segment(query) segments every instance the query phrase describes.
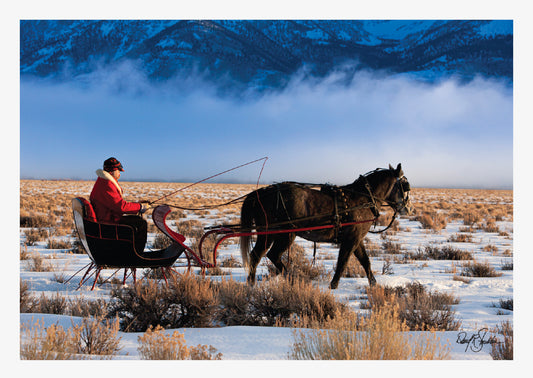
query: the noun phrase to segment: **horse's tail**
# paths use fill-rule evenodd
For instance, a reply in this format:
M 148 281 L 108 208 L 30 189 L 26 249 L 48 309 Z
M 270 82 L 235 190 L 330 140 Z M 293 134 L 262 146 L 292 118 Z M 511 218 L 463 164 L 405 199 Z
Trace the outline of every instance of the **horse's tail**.
M 241 211 L 241 217 L 240 224 L 241 228 L 247 231 L 251 230 L 253 226 L 254 216 L 255 196 L 255 192 L 249 194 L 245 199 L 242 206 Z M 250 251 L 251 241 L 251 236 L 240 236 L 240 248 L 243 265 L 246 270 L 249 266 Z

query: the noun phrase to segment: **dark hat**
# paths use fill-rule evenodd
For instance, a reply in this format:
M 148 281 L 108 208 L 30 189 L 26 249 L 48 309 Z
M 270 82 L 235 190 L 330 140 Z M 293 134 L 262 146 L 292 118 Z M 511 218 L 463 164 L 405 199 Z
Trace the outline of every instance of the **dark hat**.
M 104 163 L 103 167 L 105 171 L 111 172 L 118 169 L 120 171 L 124 171 L 122 164 L 115 158 L 113 157 L 110 158 L 104 161 Z

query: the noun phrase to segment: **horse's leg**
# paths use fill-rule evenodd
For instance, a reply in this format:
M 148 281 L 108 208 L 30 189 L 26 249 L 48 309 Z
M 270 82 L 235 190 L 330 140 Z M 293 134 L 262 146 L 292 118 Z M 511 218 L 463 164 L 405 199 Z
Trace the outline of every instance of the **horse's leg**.
M 352 241 L 343 241 L 340 247 L 338 257 L 337 264 L 334 276 L 330 284 L 330 289 L 337 289 L 339 281 L 344 271 L 350 256 L 355 247 L 354 242 Z
M 363 267 L 367 276 L 369 283 L 371 286 L 375 284 L 376 280 L 372 272 L 371 267 L 370 261 L 365 249 L 364 244 L 362 241 L 353 252 Z
M 275 266 L 277 270 L 276 274 L 282 273 L 286 271 L 285 267 L 281 260 L 282 255 L 293 243 L 295 238 L 295 234 L 283 234 L 278 236 L 275 241 L 272 247 L 267 254 L 267 256 Z
M 252 285 L 255 283 L 256 270 L 258 265 L 260 261 L 265 255 L 268 249 L 272 244 L 273 240 L 267 236 L 263 235 L 259 235 L 256 242 L 254 247 L 250 253 L 249 266 L 247 282 Z

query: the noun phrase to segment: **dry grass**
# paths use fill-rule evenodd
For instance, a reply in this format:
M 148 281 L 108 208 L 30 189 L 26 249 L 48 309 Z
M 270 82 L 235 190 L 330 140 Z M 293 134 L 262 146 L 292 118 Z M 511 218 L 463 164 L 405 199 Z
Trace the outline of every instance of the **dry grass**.
M 226 325 L 288 326 L 301 319 L 306 318 L 321 322 L 345 310 L 347 306 L 336 301 L 335 296 L 329 291 L 322 291 L 305 281 L 280 277 L 252 286 L 231 280 L 223 280 L 216 282 L 189 274 L 172 277 L 168 286 L 159 285 L 147 279 L 133 286 L 112 290 L 113 300 L 110 305 L 108 316 L 120 318 L 122 331 L 145 332 L 150 326 L 155 327 L 159 325 L 166 328 L 197 327 L 212 327 Z
M 148 360 L 219 360 L 223 357 L 221 353 L 216 354 L 216 349 L 211 346 L 203 345 L 199 345 L 195 347 L 187 347 L 184 335 L 175 330 L 171 335 L 165 333 L 162 327 L 158 326 L 154 329 L 151 327 L 142 335 L 138 337 L 139 346 L 138 351 L 141 359 Z
M 467 262 L 462 265 L 462 270 L 461 275 L 469 277 L 498 277 L 502 276 L 502 272 L 497 272 L 489 263 L 488 261 L 480 262 L 475 260 L 471 262 Z
M 121 339 L 118 335 L 118 322 L 114 321 L 108 322 L 101 319 L 94 319 L 84 318 L 81 324 L 75 325 L 66 331 L 59 325 L 55 325 L 45 328 L 42 323 L 38 322 L 34 323 L 31 327 L 21 326 L 21 346 L 20 351 L 21 359 L 32 360 L 50 360 L 83 359 L 89 356 L 96 356 L 102 359 L 109 359 L 118 354 L 121 349 L 120 344 Z
M 289 250 L 282 255 L 281 260 L 286 269 L 286 274 L 291 277 L 296 279 L 308 281 L 325 279 L 328 274 L 324 266 L 316 260 L 313 265 L 313 261 L 306 256 L 305 249 L 297 243 L 293 243 Z M 277 270 L 274 265 L 269 262 L 267 266 L 269 270 L 269 275 L 275 275 Z
M 501 335 L 502 339 L 499 343 L 491 344 L 492 346 L 491 355 L 494 360 L 513 360 L 513 325 L 508 321 L 504 321 L 501 325 L 497 326 L 493 332 Z
M 397 243 L 388 239 L 385 239 L 382 244 L 382 252 L 386 254 L 398 254 L 402 253 L 402 247 L 400 243 Z
M 472 242 L 472 235 L 467 233 L 459 233 L 451 236 L 450 235 L 449 241 L 452 242 L 463 242 L 468 243 Z
M 435 260 L 472 260 L 473 258 L 472 253 L 447 245 L 445 245 L 439 248 L 439 247 L 431 245 L 426 246 L 424 251 L 428 258 Z
M 423 229 L 428 229 L 437 232 L 447 227 L 447 218 L 443 214 L 438 212 L 433 211 L 431 212 L 425 212 L 415 217 L 416 221 L 420 222 Z
M 415 282 L 405 286 L 391 287 L 377 285 L 367 288 L 367 292 L 369 307 L 374 311 L 392 304 L 397 306 L 398 315 L 410 330 L 457 330 L 461 323 L 455 319 L 455 311 L 450 307 L 459 303 L 459 300 L 452 295 L 428 291 L 419 283 Z
M 109 305 L 107 301 L 102 299 L 89 300 L 81 297 L 75 298 L 68 298 L 58 293 L 48 296 L 42 294 L 37 299 L 30 294 L 27 282 L 21 282 L 20 287 L 20 313 L 40 313 L 64 315 L 68 315 L 80 317 L 94 317 L 99 318 L 103 317 L 107 314 Z
M 156 282 L 151 280 L 144 280 L 132 286 L 112 290 L 111 294 L 113 299 L 108 316 L 113 317 L 117 316 L 121 322 L 121 330 L 131 332 L 146 331 L 150 326 L 154 327 L 158 325 L 167 328 L 196 327 L 209 327 L 214 326 L 214 316 L 218 303 L 211 281 L 191 274 L 169 276 L 169 285 L 160 285 Z
M 56 268 L 48 261 L 39 254 L 37 253 L 33 253 L 32 255 L 31 253 L 31 258 L 26 260 L 27 269 L 32 272 L 53 272 Z
M 251 286 L 236 282 L 232 280 L 224 280 L 218 284 L 220 303 L 219 321 L 227 325 L 288 326 L 304 321 L 323 322 L 345 312 L 348 308 L 342 303 L 337 301 L 331 291 L 323 291 L 306 281 L 278 277 L 257 285 Z
M 449 347 L 441 345 L 434 332 L 426 335 L 414 336 L 407 334 L 408 328 L 402 320 L 396 307 L 388 305 L 374 310 L 369 318 L 362 319 L 355 316 L 343 318 L 343 322 L 336 321 L 327 329 L 319 329 L 295 331 L 293 335 L 295 340 L 289 355 L 289 359 L 306 360 L 426 360 L 449 359 Z
M 358 259 L 353 256 L 350 256 L 349 260 L 346 266 L 345 270 L 343 274 L 343 277 L 355 278 L 364 278 L 366 277 L 366 273 L 364 269 L 358 260 Z M 336 266 L 335 269 L 336 271 Z

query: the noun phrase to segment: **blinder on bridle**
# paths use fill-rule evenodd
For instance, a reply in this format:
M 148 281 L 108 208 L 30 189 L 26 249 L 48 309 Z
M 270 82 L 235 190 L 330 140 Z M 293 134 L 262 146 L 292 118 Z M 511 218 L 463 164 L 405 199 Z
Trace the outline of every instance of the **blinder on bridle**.
M 389 204 L 397 213 L 406 214 L 410 214 L 412 210 L 412 205 L 409 196 L 410 189 L 411 191 L 410 185 L 406 177 L 402 175 L 397 181 L 396 185 L 397 185 L 401 195 L 399 200 L 393 205 Z

